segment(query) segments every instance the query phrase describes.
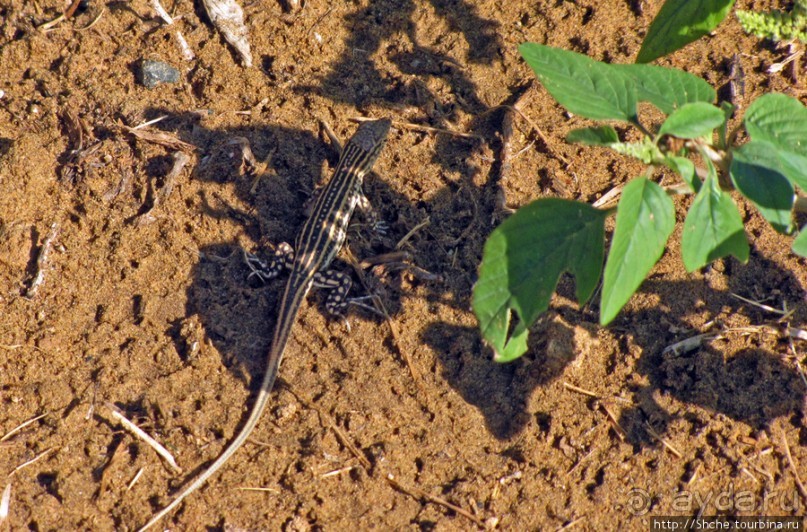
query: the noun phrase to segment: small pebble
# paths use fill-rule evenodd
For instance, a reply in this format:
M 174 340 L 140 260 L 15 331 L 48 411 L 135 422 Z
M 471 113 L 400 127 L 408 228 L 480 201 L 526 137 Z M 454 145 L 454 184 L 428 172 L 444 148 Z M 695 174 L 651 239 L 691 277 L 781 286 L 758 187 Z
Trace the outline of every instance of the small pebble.
M 139 82 L 148 88 L 152 89 L 161 83 L 178 83 L 180 76 L 179 71 L 170 65 L 161 61 L 151 60 L 143 60 L 141 63 Z

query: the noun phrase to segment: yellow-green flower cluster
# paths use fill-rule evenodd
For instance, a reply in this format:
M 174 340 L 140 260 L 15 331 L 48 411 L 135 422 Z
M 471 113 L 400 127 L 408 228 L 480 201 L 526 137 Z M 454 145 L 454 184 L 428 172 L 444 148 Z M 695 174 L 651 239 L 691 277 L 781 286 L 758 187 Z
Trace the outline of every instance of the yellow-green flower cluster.
M 803 42 L 807 42 L 807 0 L 796 0 L 793 9 L 789 12 L 778 11 L 760 12 L 737 10 L 736 14 L 743 29 L 747 32 L 762 38 L 766 38 L 776 41 L 785 41 L 797 39 Z

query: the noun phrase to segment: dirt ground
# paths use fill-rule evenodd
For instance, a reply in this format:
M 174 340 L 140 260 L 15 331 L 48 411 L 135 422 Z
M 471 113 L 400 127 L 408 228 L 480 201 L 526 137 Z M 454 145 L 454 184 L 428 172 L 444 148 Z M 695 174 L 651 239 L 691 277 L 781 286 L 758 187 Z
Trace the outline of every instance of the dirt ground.
M 746 204 L 740 203 L 753 251 L 747 264 L 725 259 L 693 275 L 684 271 L 679 254 L 680 225 L 667 253 L 613 325 L 600 328 L 595 303 L 580 309 L 572 298 L 573 280 L 564 279 L 550 311 L 533 328 L 530 353 L 513 364 L 498 365 L 482 342 L 469 304 L 484 241 L 499 219 L 497 197 L 500 186 L 512 208 L 547 195 L 592 202 L 642 170 L 642 166 L 602 150 L 566 145 L 564 135 L 587 122 L 566 114 L 537 83 L 526 95 L 515 124 L 513 169 L 501 180 L 501 110 L 533 76 L 516 51 L 524 40 L 549 44 L 612 62 L 632 62 L 661 1 L 409 0 L 306 1 L 294 12 L 274 0 L 244 2 L 254 64 L 248 69 L 212 26 L 200 3 L 163 1 L 177 21 L 166 26 L 146 1 L 84 1 L 72 16 L 46 29 L 72 2 L 0 0 L 0 437 L 31 421 L 0 442 L 0 490 L 11 485 L 8 530 L 131 530 L 147 521 L 188 479 L 216 457 L 242 424 L 260 381 L 283 280 L 260 286 L 248 279 L 243 250 L 268 256 L 276 243 L 292 240 L 304 217 L 303 205 L 317 183 L 329 176 L 338 155 L 320 133 L 322 119 L 344 140 L 355 128 L 354 117 L 391 117 L 395 127 L 365 189 L 391 231 L 379 238 L 357 223 L 335 267 L 354 276 L 354 295 L 377 294 L 390 315 L 388 321 L 356 307 L 349 315 L 350 328 L 324 315 L 322 293 L 313 293 L 298 317 L 271 404 L 251 439 L 211 481 L 161 524 L 173 530 L 342 530 L 357 528 L 441 530 L 648 529 L 651 515 L 804 515 L 807 502 L 797 483 L 807 482 L 806 343 L 786 338 L 785 327 L 805 327 L 806 262 Z M 737 53 L 744 75 L 744 91 L 733 96 L 741 110 L 765 91 L 784 92 L 805 101 L 804 79 L 765 71 L 788 53 L 743 33 L 732 15 L 715 33 L 661 61 L 705 78 L 727 98 L 731 59 Z M 183 472 L 176 472 L 114 418 L 109 403 L 171 450 Z M 180 71 L 180 82 L 147 89 L 138 80 L 144 58 L 168 62 Z M 357 265 L 363 259 L 393 250 L 401 239 L 415 269 L 372 271 Z M 665 352 L 666 347 L 701 334 L 711 335 L 688 350 Z M 740 0 L 736 7 L 766 9 L 780 3 Z M 191 157 L 179 173 L 171 176 L 176 151 Z M 180 31 L 196 58 L 185 60 L 175 32 Z M 734 296 L 790 311 L 785 317 Z M 241 146 L 249 144 L 257 164 L 244 163 Z M 170 145 L 136 135 L 161 132 Z M 679 222 L 692 198 L 678 198 Z M 160 117 L 164 120 L 133 132 L 129 128 Z

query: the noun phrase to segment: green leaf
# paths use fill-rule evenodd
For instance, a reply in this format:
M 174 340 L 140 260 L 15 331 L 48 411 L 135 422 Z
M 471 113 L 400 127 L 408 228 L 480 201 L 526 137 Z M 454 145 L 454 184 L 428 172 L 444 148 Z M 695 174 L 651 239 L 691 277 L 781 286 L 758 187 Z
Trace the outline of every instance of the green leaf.
M 617 133 L 612 126 L 607 126 L 592 127 L 575 129 L 569 132 L 566 137 L 566 141 L 570 143 L 578 143 L 586 145 L 603 146 L 608 146 L 619 141 Z
M 720 108 L 705 102 L 687 103 L 669 115 L 659 130 L 658 135 L 669 135 L 684 139 L 691 139 L 703 137 L 710 134 L 724 122 L 725 116 Z
M 738 191 L 755 204 L 763 216 L 778 232 L 785 233 L 792 231 L 792 216 L 791 212 L 795 199 L 795 191 L 793 186 L 783 174 L 780 159 L 777 155 L 777 148 L 768 142 L 752 140 L 734 151 L 730 171 L 731 178 Z
M 715 101 L 716 95 L 714 88 L 701 78 L 681 70 L 654 65 L 638 64 L 612 64 L 611 67 L 619 70 L 632 77 L 637 86 L 637 96 L 640 101 L 645 101 L 654 105 L 665 114 L 669 114 L 686 103 L 702 102 L 711 103 Z
M 604 222 L 606 213 L 583 203 L 554 198 L 538 199 L 519 210 L 493 231 L 485 244 L 479 278 L 473 290 L 473 309 L 479 321 L 483 337 L 493 348 L 496 354 L 495 359 L 502 362 L 513 360 L 526 352 L 528 328 L 547 308 L 560 276 L 564 271 L 575 275 L 577 300 L 582 303 L 590 297 L 596 287 L 602 267 L 604 248 Z M 518 320 L 511 332 L 511 310 L 516 312 Z
M 807 257 L 807 225 L 803 226 L 795 239 L 792 245 L 792 250 L 797 254 L 803 257 Z
M 720 189 L 713 168 L 697 195 L 685 219 L 681 244 L 683 261 L 687 271 L 691 272 L 719 258 L 732 254 L 741 261 L 746 262 L 749 255 L 749 245 L 743 229 L 742 219 L 731 197 Z
M 637 178 L 628 183 L 623 190 L 617 209 L 615 230 L 605 269 L 600 316 L 600 324 L 605 325 L 613 319 L 639 287 L 646 276 L 662 255 L 668 239 L 674 228 L 675 222 L 675 213 L 672 201 L 661 187 L 655 183 L 644 178 Z
M 664 164 L 681 175 L 684 180 L 694 192 L 698 192 L 700 190 L 702 183 L 699 177 L 697 176 L 694 163 L 685 157 L 668 155 L 663 160 Z
M 595 120 L 619 120 L 629 122 L 637 122 L 636 99 L 636 88 L 632 78 L 606 64 L 577 53 L 534 43 L 524 43 L 519 48 L 521 55 L 535 72 L 540 81 L 552 96 L 571 113 Z
M 744 117 L 745 128 L 753 140 L 767 141 L 776 147 L 782 160 L 782 171 L 791 182 L 807 191 L 807 108 L 797 100 L 787 95 L 774 93 L 764 95 L 752 103 Z
M 636 63 L 647 63 L 681 48 L 686 45 L 711 32 L 724 19 L 734 3 L 734 0 L 667 0 L 653 20 L 637 57 Z

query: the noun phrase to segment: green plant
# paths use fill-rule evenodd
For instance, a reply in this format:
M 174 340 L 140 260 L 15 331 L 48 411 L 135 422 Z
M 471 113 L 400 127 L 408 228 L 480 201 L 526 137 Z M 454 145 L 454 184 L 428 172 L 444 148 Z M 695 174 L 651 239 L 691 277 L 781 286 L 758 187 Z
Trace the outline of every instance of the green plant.
M 798 39 L 803 42 L 807 42 L 807 0 L 796 0 L 791 11 L 787 12 L 780 11 L 760 12 L 737 10 L 736 15 L 744 30 L 761 38 L 767 38 L 774 41 L 785 41 Z
M 649 28 L 636 60 L 637 63 L 647 63 L 677 50 L 711 32 L 723 21 L 734 4 L 736 0 L 667 0 L 662 6 Z M 736 15 L 745 32 L 776 41 L 800 40 L 807 43 L 807 0 L 796 0 L 790 12 L 775 10 L 768 12 L 757 12 L 737 9 Z
M 714 30 L 726 16 L 736 0 L 667 0 L 662 6 L 649 28 L 636 60 L 637 63 L 646 63 L 677 50 Z
M 547 308 L 561 274 L 568 272 L 575 276 L 577 300 L 582 304 L 593 295 L 603 270 L 605 219 L 615 213 L 615 226 L 604 270 L 600 311 L 600 324 L 608 324 L 626 303 L 661 256 L 676 222 L 671 192 L 696 195 L 683 222 L 681 248 L 684 265 L 690 272 L 729 254 L 744 262 L 749 258 L 749 246 L 739 211 L 728 191 L 735 190 L 749 200 L 778 232 L 793 233 L 792 210 L 804 210 L 805 200 L 796 196 L 796 187 L 807 191 L 807 109 L 797 100 L 782 94 L 766 94 L 752 103 L 744 115 L 742 125 L 751 141 L 736 146 L 737 131 L 729 132 L 727 122 L 734 109 L 728 102 L 715 106 L 715 90 L 703 80 L 680 70 L 651 65 L 622 65 L 602 63 L 577 53 L 527 42 L 519 50 L 549 93 L 571 113 L 594 120 L 610 120 L 627 123 L 637 128 L 643 137 L 637 142 L 622 142 L 613 126 L 603 125 L 574 130 L 568 134 L 567 141 L 608 148 L 636 157 L 650 165 L 666 165 L 681 176 L 681 185 L 665 190 L 646 175 L 626 183 L 616 208 L 602 210 L 580 202 L 554 198 L 539 199 L 521 208 L 494 230 L 486 242 L 478 281 L 473 292 L 473 305 L 484 339 L 494 348 L 497 361 L 510 361 L 527 351 L 528 328 Z M 640 121 L 636 103 L 649 102 L 667 116 L 657 127 Z M 807 225 L 794 239 L 792 251 L 807 257 Z

